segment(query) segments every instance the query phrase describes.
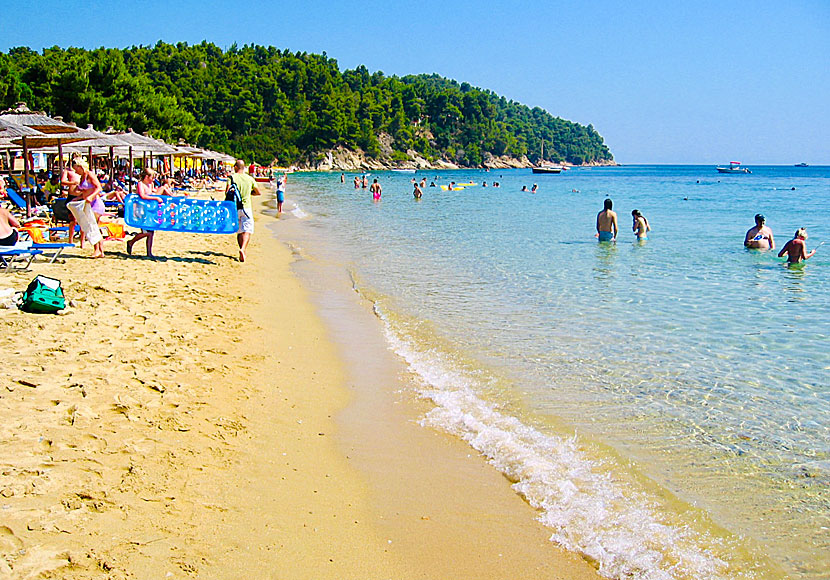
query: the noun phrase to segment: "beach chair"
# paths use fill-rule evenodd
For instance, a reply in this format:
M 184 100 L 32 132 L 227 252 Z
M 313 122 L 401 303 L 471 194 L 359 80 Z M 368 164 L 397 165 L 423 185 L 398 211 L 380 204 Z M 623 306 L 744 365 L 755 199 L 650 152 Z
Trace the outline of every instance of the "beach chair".
M 20 196 L 18 192 L 11 188 L 6 188 L 6 194 L 9 200 L 19 209 L 26 210 L 26 202 L 24 198 Z
M 45 239 L 41 228 L 33 227 L 24 227 L 19 229 L 20 236 L 23 241 L 32 241 L 31 249 L 40 250 L 48 260 L 48 263 L 54 263 L 61 255 L 66 248 L 74 248 L 75 244 L 55 242 L 50 242 Z
M 12 246 L 7 249 L 0 248 L 0 271 L 5 273 L 13 271 L 23 271 L 28 270 L 35 257 L 43 253 L 41 250 L 30 248 L 17 248 Z

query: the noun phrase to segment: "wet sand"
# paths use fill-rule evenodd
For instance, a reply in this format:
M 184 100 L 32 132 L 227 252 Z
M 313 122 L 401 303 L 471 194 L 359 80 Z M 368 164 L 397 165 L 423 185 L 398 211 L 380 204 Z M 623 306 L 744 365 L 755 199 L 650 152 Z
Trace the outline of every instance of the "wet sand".
M 154 249 L 162 260 L 143 259 L 143 241 L 128 258 L 123 242 L 105 242 L 108 259 L 86 260 L 89 249 L 73 251 L 63 264 L 34 263 L 31 272 L 2 275 L 0 287 L 22 289 L 37 274 L 59 278 L 73 306 L 62 316 L 0 311 L 5 330 L 0 341 L 6 360 L 0 382 L 0 577 L 99 578 L 597 578 L 594 569 L 580 558 L 557 549 L 506 480 L 458 440 L 416 425 L 420 404 L 402 390 L 402 378 L 364 306 L 348 303 L 348 316 L 331 305 L 358 299 L 342 292 L 335 301 L 319 300 L 319 290 L 305 288 L 291 268 L 297 257 L 265 227 L 275 219 L 257 211 L 257 229 L 245 264 L 238 263 L 234 237 L 157 233 Z M 354 334 L 360 332 L 361 350 L 346 348 Z M 373 367 L 361 363 L 367 352 L 376 354 Z

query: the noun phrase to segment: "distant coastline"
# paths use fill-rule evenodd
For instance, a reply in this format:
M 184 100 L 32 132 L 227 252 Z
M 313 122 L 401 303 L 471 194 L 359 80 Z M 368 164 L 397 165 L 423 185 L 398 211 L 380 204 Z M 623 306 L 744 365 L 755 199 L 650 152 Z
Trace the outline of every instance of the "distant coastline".
M 397 169 L 434 170 L 461 169 L 499 169 L 530 168 L 535 165 L 525 156 L 518 157 L 485 155 L 483 163 L 477 166 L 467 166 L 458 164 L 442 158 L 429 160 L 412 149 L 406 152 L 408 159 L 394 159 L 391 154 L 370 157 L 360 150 L 353 150 L 341 146 L 336 148 L 312 154 L 293 166 L 298 170 L 305 171 L 348 171 L 371 170 L 379 171 Z M 579 166 L 618 166 L 614 159 L 587 163 Z M 568 163 L 562 163 L 566 166 L 578 166 Z

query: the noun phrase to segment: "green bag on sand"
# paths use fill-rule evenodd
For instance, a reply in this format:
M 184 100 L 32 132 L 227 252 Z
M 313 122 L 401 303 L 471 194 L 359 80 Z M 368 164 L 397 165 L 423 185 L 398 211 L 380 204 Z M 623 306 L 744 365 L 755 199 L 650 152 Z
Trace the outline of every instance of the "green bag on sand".
M 54 313 L 65 308 L 65 300 L 60 280 L 49 278 L 44 276 L 38 275 L 29 285 L 23 296 L 23 300 L 22 309 L 27 312 L 34 313 Z

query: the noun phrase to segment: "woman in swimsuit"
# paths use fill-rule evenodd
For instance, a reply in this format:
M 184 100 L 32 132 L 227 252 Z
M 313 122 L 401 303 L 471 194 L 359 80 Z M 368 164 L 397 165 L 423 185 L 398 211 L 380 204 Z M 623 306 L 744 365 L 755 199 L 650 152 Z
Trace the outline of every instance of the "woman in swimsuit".
M 136 192 L 139 197 L 143 199 L 156 201 L 159 204 L 165 203 L 163 199 L 153 193 L 157 193 L 153 186 L 154 177 L 156 173 L 153 169 L 144 168 L 139 177 L 139 181 L 136 188 Z M 155 230 L 141 229 L 141 233 L 137 234 L 133 239 L 127 242 L 127 248 L 128 254 L 132 255 L 132 250 L 135 243 L 141 239 L 145 239 L 147 256 L 151 258 L 155 257 L 152 252 Z
M 788 264 L 796 264 L 811 257 L 816 253 L 816 248 L 809 252 L 806 251 L 805 241 L 808 237 L 807 233 L 805 228 L 799 228 L 795 233 L 794 238 L 786 243 L 777 256 L 782 257 L 786 254 L 788 259 Z
M 77 159 L 73 163 L 73 170 L 78 174 L 79 180 L 76 189 L 76 199 L 67 203 L 67 207 L 74 216 L 86 237 L 95 249 L 91 258 L 100 258 L 104 256 L 103 247 L 103 237 L 98 226 L 97 219 L 92 209 L 92 205 L 101 193 L 102 189 L 97 177 L 90 171 L 85 161 Z
M 62 171 L 60 181 L 60 185 L 67 188 L 66 206 L 68 210 L 68 204 L 77 198 L 77 186 L 79 182 L 79 177 L 69 166 Z M 72 217 L 68 225 L 68 243 L 74 243 L 75 228 L 77 224 L 77 222 L 70 209 Z
M 647 219 L 642 215 L 640 211 L 636 209 L 632 211 L 633 223 L 633 230 L 638 240 L 648 240 L 648 233 L 650 230 L 650 226 Z

